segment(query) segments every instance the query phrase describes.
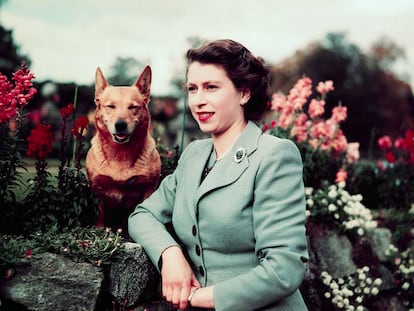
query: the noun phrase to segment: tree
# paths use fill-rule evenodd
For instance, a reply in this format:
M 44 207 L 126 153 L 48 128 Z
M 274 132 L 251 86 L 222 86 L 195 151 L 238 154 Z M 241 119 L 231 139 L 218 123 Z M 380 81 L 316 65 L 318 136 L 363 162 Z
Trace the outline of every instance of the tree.
M 125 58 L 121 57 L 117 57 L 116 61 L 111 67 L 111 72 L 108 78 L 109 82 L 114 85 L 132 85 L 136 80 L 144 66 L 144 64 L 134 58 L 130 57 Z
M 22 62 L 25 62 L 27 66 L 30 66 L 30 61 L 28 57 L 20 54 L 19 51 L 19 47 L 14 43 L 13 38 L 13 34 L 11 30 L 7 30 L 0 24 L 0 72 L 4 75 L 10 77 L 13 72 L 20 68 Z

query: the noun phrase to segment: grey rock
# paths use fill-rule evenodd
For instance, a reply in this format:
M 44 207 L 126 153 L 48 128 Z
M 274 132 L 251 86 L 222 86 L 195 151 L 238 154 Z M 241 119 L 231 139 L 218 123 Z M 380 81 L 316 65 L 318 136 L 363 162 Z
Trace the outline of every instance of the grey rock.
M 392 234 L 390 230 L 386 228 L 375 228 L 367 231 L 365 236 L 369 241 L 373 250 L 377 256 L 379 260 L 383 262 L 387 261 L 388 257 L 387 258 L 386 252 L 389 247 L 392 243 L 391 238 L 392 240 Z
M 18 266 L 13 277 L 1 285 L 1 297 L 24 306 L 29 310 L 43 311 L 44 310 L 60 310 L 71 311 L 94 310 L 96 302 L 104 276 L 100 268 L 91 265 L 87 263 L 77 263 L 70 259 L 59 255 L 48 253 L 42 253 L 36 259 L 32 257 L 30 265 Z
M 326 271 L 334 278 L 344 277 L 352 274 L 356 272 L 357 268 L 352 259 L 352 252 L 353 248 L 349 239 L 344 235 L 340 235 L 332 230 L 326 230 L 325 234 L 311 237 L 311 245 L 317 264 L 318 262 L 319 271 Z
M 125 243 L 125 253 L 117 257 L 111 265 L 109 276 L 109 291 L 116 303 L 124 307 L 129 308 L 136 306 L 145 299 L 144 293 L 155 279 L 156 277 L 156 271 L 143 249 L 139 244 L 133 243 Z M 157 288 L 153 288 L 154 292 Z

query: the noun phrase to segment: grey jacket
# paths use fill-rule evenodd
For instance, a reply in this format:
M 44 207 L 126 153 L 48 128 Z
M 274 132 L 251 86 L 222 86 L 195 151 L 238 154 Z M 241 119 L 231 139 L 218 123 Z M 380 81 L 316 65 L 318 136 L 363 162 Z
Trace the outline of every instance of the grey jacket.
M 180 245 L 187 254 L 197 278 L 203 286 L 215 285 L 214 298 L 216 310 L 307 310 L 298 289 L 303 279 L 308 256 L 305 229 L 305 204 L 301 157 L 299 151 L 291 141 L 264 134 L 250 121 L 230 152 L 216 164 L 204 181 L 200 184 L 201 175 L 213 147 L 211 139 L 195 141 L 186 148 L 174 173 L 165 178 L 158 189 L 146 200 L 138 206 L 129 218 L 129 232 L 132 238 L 143 246 L 153 263 L 158 267 L 161 253 L 167 246 Z M 175 238 L 166 230 L 165 224 L 172 223 L 176 234 Z

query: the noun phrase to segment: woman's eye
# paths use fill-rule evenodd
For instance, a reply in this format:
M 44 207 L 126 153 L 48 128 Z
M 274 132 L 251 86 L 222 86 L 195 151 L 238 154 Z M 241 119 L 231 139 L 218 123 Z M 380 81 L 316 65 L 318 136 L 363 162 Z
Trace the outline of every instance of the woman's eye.
M 207 89 L 212 90 L 217 88 L 217 86 L 215 85 L 209 85 L 208 84 Z
M 195 87 L 193 86 L 188 86 L 187 89 L 188 92 L 193 92 L 195 89 Z

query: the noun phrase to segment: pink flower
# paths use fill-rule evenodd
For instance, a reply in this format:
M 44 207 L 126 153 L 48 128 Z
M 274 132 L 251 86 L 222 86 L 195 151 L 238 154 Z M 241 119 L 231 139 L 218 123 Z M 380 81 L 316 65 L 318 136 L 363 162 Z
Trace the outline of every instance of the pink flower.
M 346 181 L 348 177 L 347 171 L 343 169 L 342 169 L 338 171 L 336 175 L 336 183 L 345 182 L 346 182 Z
M 307 132 L 307 128 L 304 126 L 293 126 L 291 129 L 290 133 L 291 137 L 296 137 L 297 142 L 303 142 L 307 140 L 308 136 Z
M 294 124 L 297 126 L 303 126 L 305 125 L 308 118 L 306 114 L 304 113 L 302 113 L 298 115 L 294 121 Z
M 272 95 L 271 108 L 271 110 L 280 111 L 282 111 L 286 105 L 286 96 L 282 94 L 278 93 Z
M 405 147 L 405 140 L 402 138 L 397 138 L 394 142 L 394 147 L 398 149 L 404 149 Z
M 311 118 L 314 118 L 322 115 L 325 111 L 324 106 L 325 106 L 325 102 L 324 100 L 320 100 L 312 99 L 309 105 L 309 107 L 308 112 Z
M 292 115 L 286 114 L 281 114 L 279 118 L 279 126 L 284 129 L 288 128 L 292 123 L 292 119 L 291 121 Z
M 385 150 L 391 148 L 392 144 L 392 142 L 390 136 L 386 135 L 378 139 L 378 144 L 381 149 Z
M 277 121 L 276 120 L 272 120 L 270 124 L 271 129 L 272 128 L 275 128 L 277 125 Z
M 331 118 L 338 123 L 346 120 L 347 116 L 347 107 L 341 106 L 337 106 L 332 109 L 332 116 Z
M 338 135 L 332 142 L 332 147 L 334 151 L 338 154 L 346 151 L 347 149 L 347 142 L 346 137 L 342 134 L 340 135 Z
M 319 82 L 316 88 L 317 91 L 322 95 L 323 95 L 333 90 L 334 90 L 334 85 L 332 80 L 328 80 L 324 82 Z
M 359 149 L 359 144 L 358 142 L 354 142 L 352 143 L 348 143 L 347 147 L 347 151 L 346 158 L 348 163 L 355 163 L 359 160 L 360 156 Z
M 312 93 L 312 81 L 309 77 L 305 77 L 303 78 L 298 80 L 297 82 L 294 86 L 290 91 L 288 97 L 287 95 L 287 100 L 290 102 L 293 107 L 295 111 L 300 110 L 302 109 L 304 104 L 307 102 L 308 98 Z
M 384 161 L 377 161 L 377 167 L 382 171 L 384 171 L 386 169 L 384 163 Z

